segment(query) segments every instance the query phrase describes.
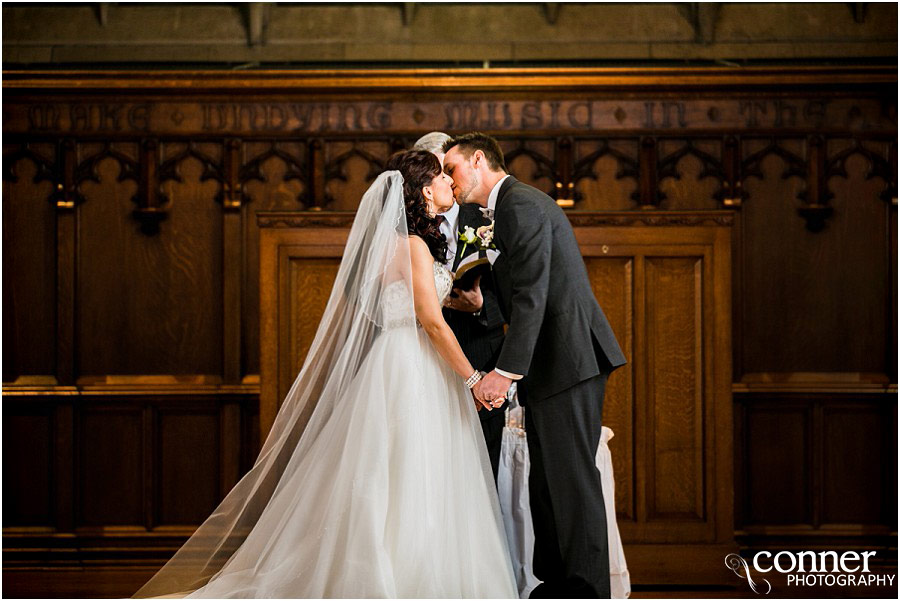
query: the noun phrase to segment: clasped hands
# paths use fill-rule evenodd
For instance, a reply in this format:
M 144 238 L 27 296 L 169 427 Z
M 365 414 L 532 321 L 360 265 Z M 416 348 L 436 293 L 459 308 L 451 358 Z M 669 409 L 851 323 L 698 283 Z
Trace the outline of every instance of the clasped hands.
M 482 378 L 472 389 L 472 393 L 474 397 L 477 412 L 484 408 L 490 411 L 503 405 L 512 382 L 510 378 L 504 377 L 495 371 L 491 371 Z

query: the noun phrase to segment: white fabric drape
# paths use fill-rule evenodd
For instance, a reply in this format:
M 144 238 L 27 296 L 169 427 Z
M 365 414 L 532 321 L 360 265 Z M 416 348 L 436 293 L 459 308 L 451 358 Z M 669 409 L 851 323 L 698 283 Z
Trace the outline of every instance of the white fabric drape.
M 540 582 L 532 572 L 534 537 L 528 493 L 528 474 L 530 466 L 523 412 L 524 408 L 514 405 L 507 412 L 507 421 L 503 433 L 498 482 L 501 509 L 519 591 L 520 598 L 527 598 L 531 592 Z M 613 436 L 613 431 L 604 425 L 595 459 L 601 478 L 607 522 L 610 559 L 611 598 L 616 599 L 629 598 L 631 590 L 630 578 L 616 521 L 615 502 L 615 488 L 611 456 L 608 443 Z

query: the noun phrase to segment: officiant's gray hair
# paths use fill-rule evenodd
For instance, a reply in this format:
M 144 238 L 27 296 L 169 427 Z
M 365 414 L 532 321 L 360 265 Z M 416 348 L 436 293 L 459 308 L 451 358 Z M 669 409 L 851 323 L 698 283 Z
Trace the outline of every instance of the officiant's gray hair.
M 425 150 L 437 155 L 440 154 L 444 154 L 443 147 L 446 141 L 450 140 L 451 136 L 445 133 L 436 131 L 426 134 L 417 140 L 413 147 L 416 150 Z

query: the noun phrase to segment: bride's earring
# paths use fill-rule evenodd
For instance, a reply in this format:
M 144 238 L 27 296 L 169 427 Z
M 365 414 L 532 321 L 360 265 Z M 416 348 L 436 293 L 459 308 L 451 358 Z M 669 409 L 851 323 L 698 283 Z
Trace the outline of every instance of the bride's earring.
M 432 199 L 423 193 L 423 196 L 425 196 L 426 204 L 426 212 L 430 218 L 434 218 L 436 215 L 433 204 Z

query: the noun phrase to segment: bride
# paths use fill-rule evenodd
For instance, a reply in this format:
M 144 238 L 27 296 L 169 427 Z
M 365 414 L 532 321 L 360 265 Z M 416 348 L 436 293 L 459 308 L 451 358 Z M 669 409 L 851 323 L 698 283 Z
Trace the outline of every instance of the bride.
M 441 264 L 447 247 L 435 216 L 454 203 L 449 179 L 433 154 L 422 150 L 396 154 L 362 199 L 325 312 L 304 365 L 283 402 L 255 464 L 170 561 L 137 592 L 134 597 L 424 598 L 514 598 L 518 596 L 486 448 L 470 389 L 479 379 L 441 315 L 441 304 L 451 290 L 451 275 Z

